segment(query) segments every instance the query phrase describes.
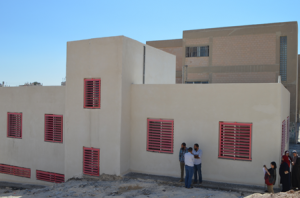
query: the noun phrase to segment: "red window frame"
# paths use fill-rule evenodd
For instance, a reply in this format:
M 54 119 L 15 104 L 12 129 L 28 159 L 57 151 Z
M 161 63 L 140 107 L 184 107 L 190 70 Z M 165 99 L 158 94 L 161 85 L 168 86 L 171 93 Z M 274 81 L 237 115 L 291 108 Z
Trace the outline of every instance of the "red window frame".
M 251 161 L 252 159 L 251 153 L 252 143 L 252 123 L 247 123 L 227 122 L 219 122 L 219 153 L 218 157 L 220 158 L 238 160 L 246 160 Z
M 93 109 L 100 109 L 101 107 L 101 79 L 84 79 L 84 108 Z
M 92 148 L 84 147 L 83 148 L 83 173 L 87 175 L 95 176 L 99 176 L 100 169 L 99 165 L 100 157 L 100 149 L 91 147 Z
M 283 155 L 285 151 L 286 141 L 286 122 L 285 119 L 282 123 L 282 130 L 281 145 L 281 154 Z
M 47 181 L 45 182 L 59 183 L 63 183 L 65 179 L 65 178 L 64 174 L 60 174 L 56 173 L 43 171 L 39 170 L 36 170 L 36 179 L 38 180 Z
M 45 114 L 45 118 L 44 135 L 44 141 L 49 142 L 63 143 L 63 115 Z
M 288 145 L 289 141 L 289 134 L 290 134 L 289 130 L 290 120 L 288 115 L 287 120 L 287 137 L 286 142 Z
M 22 113 L 16 113 L 8 112 L 7 115 L 7 137 L 13 138 L 17 138 L 21 139 L 22 137 Z
M 4 164 L 0 164 L 0 173 L 12 175 L 17 176 L 29 178 L 31 177 L 31 170 L 30 168 L 26 168 L 20 167 L 9 165 Z
M 174 139 L 173 141 L 174 133 L 174 120 L 156 119 L 147 119 L 147 151 L 162 153 L 168 153 L 172 154 L 173 153 L 173 149 Z

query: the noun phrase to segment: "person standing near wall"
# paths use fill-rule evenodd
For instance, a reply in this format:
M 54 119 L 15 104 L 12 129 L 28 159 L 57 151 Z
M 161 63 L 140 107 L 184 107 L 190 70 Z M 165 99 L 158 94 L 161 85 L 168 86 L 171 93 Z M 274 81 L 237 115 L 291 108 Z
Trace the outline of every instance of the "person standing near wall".
M 185 164 L 184 160 L 184 156 L 188 151 L 186 147 L 186 143 L 182 143 L 181 146 L 181 148 L 179 152 L 179 158 L 181 173 L 181 177 L 180 182 L 181 182 L 185 181 L 183 180 L 184 176 L 184 168 Z
M 193 188 L 191 186 L 193 174 L 194 164 L 194 155 L 192 154 L 193 150 L 191 147 L 188 150 L 188 154 L 187 152 L 184 156 L 185 166 L 186 173 L 185 182 L 185 187 L 191 189 L 189 188 Z
M 292 187 L 297 190 L 299 190 L 300 188 L 300 159 L 295 149 L 292 153 L 293 153 L 292 162 Z
M 201 159 L 202 155 L 202 151 L 203 150 L 199 149 L 199 145 L 197 143 L 193 145 L 195 146 L 194 147 L 193 154 L 195 158 L 194 165 L 194 184 L 197 184 L 198 180 L 197 182 L 197 174 L 199 177 L 199 184 L 202 184 L 202 178 L 201 165 L 202 161 Z
M 265 182 L 267 186 L 268 192 L 270 193 L 274 193 L 273 187 L 276 181 L 276 170 L 277 166 L 275 162 L 271 162 L 271 168 L 269 169 L 268 170 L 265 164 L 264 167 L 266 172 L 265 175 Z
M 282 192 L 286 192 L 290 190 L 291 185 L 290 172 L 290 163 L 289 159 L 287 155 L 285 155 L 282 157 L 282 161 L 280 167 L 279 172 L 281 179 L 280 177 L 280 182 L 282 185 Z

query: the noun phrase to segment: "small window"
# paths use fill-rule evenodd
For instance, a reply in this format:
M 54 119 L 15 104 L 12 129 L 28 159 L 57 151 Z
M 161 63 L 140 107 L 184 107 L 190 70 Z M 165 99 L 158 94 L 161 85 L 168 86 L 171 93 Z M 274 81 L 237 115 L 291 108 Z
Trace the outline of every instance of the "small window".
M 288 115 L 287 120 L 287 138 L 286 142 L 288 145 L 289 141 L 289 132 L 290 134 L 289 130 L 290 120 Z
M 47 181 L 45 182 L 59 183 L 63 183 L 64 181 L 64 175 L 62 174 L 55 173 L 51 172 L 47 172 L 39 170 L 36 170 L 36 179 L 38 180 Z
M 280 39 L 280 72 L 281 80 L 283 81 L 287 81 L 287 36 L 281 36 Z
M 101 94 L 100 95 L 101 89 L 101 79 L 85 79 L 84 82 L 84 108 L 88 108 L 93 109 L 100 108 Z
M 208 57 L 209 55 L 209 46 L 201 46 L 197 47 L 186 47 L 186 57 Z
M 174 126 L 174 122 L 173 120 L 153 119 L 148 119 L 147 122 L 147 151 L 157 152 L 162 153 L 173 153 L 173 142 Z
M 63 142 L 63 116 L 61 115 L 46 114 L 45 117 L 45 141 L 54 142 Z
M 281 153 L 283 156 L 284 151 L 285 153 L 286 139 L 286 123 L 285 119 L 282 123 L 282 130 L 281 145 Z
M 8 113 L 7 124 L 7 137 L 16 138 L 22 138 L 22 113 Z
M 220 122 L 219 125 L 219 158 L 223 158 L 237 160 L 251 160 L 251 154 L 252 124 L 244 123 L 236 123 Z
M 83 147 L 83 173 L 88 175 L 95 176 L 99 176 L 99 169 L 100 171 L 99 165 L 100 153 L 100 149 L 92 148 Z
M 27 168 L 20 167 L 3 164 L 0 164 L 0 173 L 5 174 L 7 174 L 17 176 L 29 178 L 31 177 L 31 169 Z
M 186 81 L 185 84 L 208 84 L 208 81 Z

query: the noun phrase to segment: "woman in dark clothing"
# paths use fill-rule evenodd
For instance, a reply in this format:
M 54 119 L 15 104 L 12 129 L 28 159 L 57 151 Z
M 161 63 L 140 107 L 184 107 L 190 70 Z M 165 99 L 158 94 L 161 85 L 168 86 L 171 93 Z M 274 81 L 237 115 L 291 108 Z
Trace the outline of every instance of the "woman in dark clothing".
M 290 163 L 288 156 L 284 155 L 282 158 L 282 160 L 279 171 L 280 175 L 281 179 L 280 177 L 280 182 L 282 185 L 282 192 L 286 192 L 290 190 L 291 184 L 290 172 L 289 161 Z
M 300 189 L 300 159 L 296 151 L 294 149 L 293 153 L 292 164 L 292 187 L 297 190 Z
M 271 167 L 269 170 L 264 164 L 265 171 L 266 169 L 265 178 L 265 182 L 267 186 L 268 192 L 270 193 L 274 193 L 273 186 L 275 184 L 276 180 L 276 170 L 277 166 L 275 162 L 271 162 Z

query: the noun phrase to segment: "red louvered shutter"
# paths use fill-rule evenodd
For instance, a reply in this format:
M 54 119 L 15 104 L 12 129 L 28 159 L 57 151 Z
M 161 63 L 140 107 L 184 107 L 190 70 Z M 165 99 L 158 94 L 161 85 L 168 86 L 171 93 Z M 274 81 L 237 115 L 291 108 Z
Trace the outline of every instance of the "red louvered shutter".
M 92 108 L 90 109 L 100 108 L 101 94 L 101 79 L 84 79 L 84 108 Z
M 28 168 L 26 168 L 14 166 L 4 164 L 0 164 L 0 173 L 12 175 L 17 176 L 29 178 L 31 177 L 31 170 Z
M 63 116 L 61 115 L 46 114 L 45 117 L 45 141 L 56 142 L 63 142 Z
M 100 149 L 92 148 L 83 147 L 83 173 L 89 175 L 95 176 L 99 176 L 99 165 L 100 153 Z
M 286 141 L 286 122 L 285 119 L 282 123 L 282 131 L 281 146 L 281 155 L 283 155 L 285 151 Z
M 64 175 L 62 174 L 55 173 L 51 172 L 47 172 L 38 170 L 36 170 L 36 176 L 37 180 L 39 180 L 55 183 L 63 183 L 64 181 Z
M 162 153 L 173 153 L 173 142 L 174 126 L 174 122 L 173 120 L 153 119 L 147 119 L 147 151 L 157 152 Z
M 7 137 L 18 138 L 22 138 L 22 113 L 9 113 L 8 111 L 7 116 L 8 114 L 7 123 Z
M 290 134 L 289 130 L 290 120 L 288 115 L 287 120 L 287 138 L 286 142 L 288 145 L 289 141 L 289 132 Z
M 220 122 L 219 147 L 219 158 L 224 158 L 236 160 L 251 160 L 251 154 L 252 124 L 244 123 L 234 123 Z

